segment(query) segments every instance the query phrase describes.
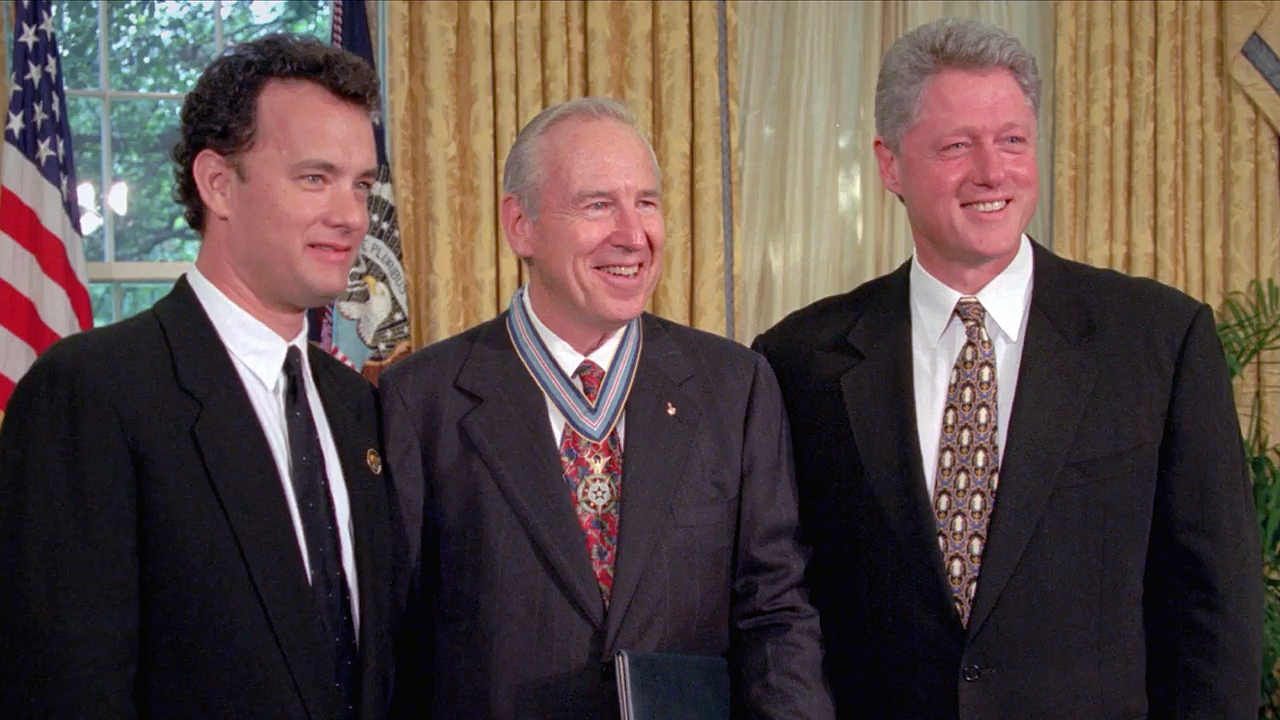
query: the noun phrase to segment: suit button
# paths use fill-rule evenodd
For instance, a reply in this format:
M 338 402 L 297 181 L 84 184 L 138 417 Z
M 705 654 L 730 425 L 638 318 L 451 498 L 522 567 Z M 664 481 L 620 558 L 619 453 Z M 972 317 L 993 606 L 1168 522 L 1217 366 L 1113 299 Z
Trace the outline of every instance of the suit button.
M 978 665 L 969 665 L 962 668 L 961 674 L 963 679 L 968 682 L 974 682 L 981 678 L 982 670 Z

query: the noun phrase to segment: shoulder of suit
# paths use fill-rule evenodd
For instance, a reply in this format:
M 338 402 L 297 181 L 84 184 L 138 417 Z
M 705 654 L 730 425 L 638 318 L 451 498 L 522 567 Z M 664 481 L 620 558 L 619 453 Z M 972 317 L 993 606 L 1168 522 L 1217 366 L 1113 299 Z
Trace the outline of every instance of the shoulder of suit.
M 63 395 L 92 395 L 98 398 L 131 387 L 142 378 L 155 378 L 172 359 L 168 354 L 162 331 L 153 313 L 149 310 L 114 324 L 77 333 L 61 339 L 42 353 L 19 381 L 19 387 L 54 388 Z
M 505 313 L 448 338 L 434 342 L 415 351 L 395 363 L 379 376 L 379 388 L 393 387 L 403 382 L 414 384 L 421 383 L 423 376 L 435 376 L 442 372 L 455 374 L 480 338 L 492 335 L 492 331 L 496 329 L 506 332 L 505 328 L 495 328 L 500 324 L 505 324 Z
M 126 319 L 106 326 L 94 328 L 65 337 L 46 350 L 37 361 L 62 365 L 110 368 L 119 363 L 131 364 L 142 360 L 143 356 L 155 351 L 161 337 L 162 332 L 154 313 L 148 310 Z
M 647 312 L 643 316 L 644 327 L 649 334 L 644 338 L 647 345 L 654 340 L 653 334 L 661 333 L 668 341 L 672 342 L 695 361 L 712 364 L 722 368 L 738 364 L 749 367 L 757 361 L 758 355 L 745 345 L 718 334 L 695 328 Z
M 752 345 L 773 361 L 777 354 L 802 352 L 844 342 L 854 322 L 872 303 L 877 301 L 903 279 L 900 269 L 866 282 L 851 291 L 822 298 L 790 313 L 780 321 L 757 337 Z
M 1198 312 L 1205 304 L 1182 291 L 1153 279 L 1129 275 L 1115 270 L 1098 267 L 1056 256 L 1046 256 L 1043 260 L 1046 281 L 1052 282 L 1055 293 L 1070 293 L 1079 303 L 1091 306 L 1101 312 L 1118 311 L 1108 313 L 1138 319 L 1149 317 L 1189 318 Z M 1037 281 L 1042 276 L 1038 268 Z
M 312 351 L 309 358 L 314 369 L 321 371 L 342 389 L 357 391 L 372 388 L 371 383 L 358 371 L 317 346 L 312 345 Z

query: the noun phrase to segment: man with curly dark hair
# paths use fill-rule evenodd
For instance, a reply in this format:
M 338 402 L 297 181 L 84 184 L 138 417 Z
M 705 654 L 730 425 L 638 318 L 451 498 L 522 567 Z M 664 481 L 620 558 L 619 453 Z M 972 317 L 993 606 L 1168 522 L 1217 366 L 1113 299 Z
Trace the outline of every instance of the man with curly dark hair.
M 0 437 L 0 702 L 7 717 L 184 718 L 382 718 L 390 690 L 390 631 L 402 534 L 382 471 L 376 391 L 354 372 L 307 344 L 305 309 L 325 303 L 342 291 L 368 225 L 366 199 L 377 169 L 371 118 L 377 107 L 378 81 L 372 69 L 356 56 L 313 39 L 275 35 L 232 47 L 205 70 L 182 107 L 182 137 L 174 150 L 177 198 L 203 242 L 195 265 L 154 308 L 121 323 L 67 338 L 42 356 L 15 389 Z

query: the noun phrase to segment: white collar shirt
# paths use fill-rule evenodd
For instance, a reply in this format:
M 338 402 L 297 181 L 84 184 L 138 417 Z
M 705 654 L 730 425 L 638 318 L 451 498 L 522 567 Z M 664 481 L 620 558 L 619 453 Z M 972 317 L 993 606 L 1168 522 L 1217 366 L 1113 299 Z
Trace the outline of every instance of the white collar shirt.
M 951 370 L 965 342 L 963 324 L 952 312 L 963 295 L 931 275 L 913 259 L 910 271 L 910 311 L 912 342 L 914 397 L 919 441 L 927 489 L 932 498 L 943 414 Z M 1033 281 L 1033 257 L 1029 238 L 1024 233 L 1018 252 L 1008 266 L 975 295 L 986 311 L 985 323 L 996 353 L 999 452 L 1003 457 L 1022 355 Z
M 292 346 L 300 349 L 306 394 L 318 435 L 337 524 L 343 565 L 350 593 L 352 614 L 358 639 L 360 616 L 358 587 L 353 542 L 353 523 L 344 475 L 330 426 L 311 371 L 307 348 L 307 330 L 305 321 L 301 332 L 288 342 L 231 300 L 194 268 L 186 273 L 187 279 L 230 356 L 268 443 L 279 475 L 278 479 L 293 525 L 307 580 L 311 577 L 305 532 L 291 479 L 291 464 L 285 408 L 286 383 L 283 366 L 287 350 Z

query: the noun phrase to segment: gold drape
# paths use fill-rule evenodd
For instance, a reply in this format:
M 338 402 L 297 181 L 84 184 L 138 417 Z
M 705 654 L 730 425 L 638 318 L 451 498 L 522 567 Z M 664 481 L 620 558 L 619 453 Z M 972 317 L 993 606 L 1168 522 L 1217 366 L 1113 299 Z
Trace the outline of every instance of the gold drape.
M 662 279 L 650 307 L 663 316 L 718 333 L 726 332 L 725 295 L 726 209 L 723 200 L 719 48 L 721 11 L 726 15 L 729 98 L 736 97 L 734 6 L 705 0 L 641 2 L 464 0 L 387 4 L 389 115 L 398 209 L 408 281 L 413 341 L 417 347 L 448 336 L 500 313 L 523 278 L 519 262 L 506 246 L 497 214 L 503 162 L 519 128 L 547 105 L 582 95 L 611 96 L 627 102 L 654 146 L 663 174 L 667 238 Z M 736 101 L 727 105 L 730 155 L 736 152 Z
M 1229 74 L 1227 53 L 1239 51 L 1227 38 L 1233 15 L 1243 6 L 1221 0 L 1147 1 L 1127 2 L 1057 2 L 1055 74 L 1059 101 L 1056 112 L 1054 234 L 1056 252 L 1082 261 L 1156 279 L 1179 288 L 1220 310 L 1226 292 L 1245 289 L 1251 278 L 1280 278 L 1280 186 L 1277 135 Z M 1262 384 L 1267 423 L 1274 433 L 1280 429 L 1280 369 L 1273 363 L 1265 363 L 1242 380 L 1241 398 L 1252 397 L 1252 390 Z

